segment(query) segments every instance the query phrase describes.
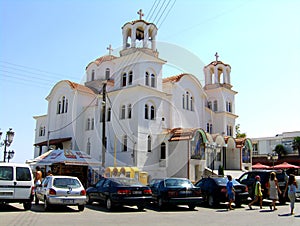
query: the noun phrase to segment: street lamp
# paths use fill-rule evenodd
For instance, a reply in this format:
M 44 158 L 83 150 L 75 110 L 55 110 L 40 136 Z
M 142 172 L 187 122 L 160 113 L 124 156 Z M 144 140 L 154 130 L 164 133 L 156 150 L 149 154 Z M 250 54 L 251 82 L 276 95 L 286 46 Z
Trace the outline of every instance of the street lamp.
M 271 160 L 273 164 L 273 170 L 274 168 L 274 162 L 278 160 L 278 156 L 276 152 L 274 151 L 273 150 L 272 154 L 268 154 L 268 160 Z
M 6 159 L 8 159 L 8 161 L 12 158 L 13 158 L 15 152 L 13 151 L 8 151 L 7 153 L 7 147 L 9 147 L 13 141 L 14 135 L 14 131 L 13 133 L 12 128 L 8 128 L 10 129 L 6 132 L 6 136 L 3 142 L 1 142 L 1 146 L 4 146 L 4 153 L 3 162 L 6 162 Z M 2 133 L 1 131 L 0 134 L 0 138 L 1 140 Z M 8 153 L 8 158 L 6 157 L 7 155 Z

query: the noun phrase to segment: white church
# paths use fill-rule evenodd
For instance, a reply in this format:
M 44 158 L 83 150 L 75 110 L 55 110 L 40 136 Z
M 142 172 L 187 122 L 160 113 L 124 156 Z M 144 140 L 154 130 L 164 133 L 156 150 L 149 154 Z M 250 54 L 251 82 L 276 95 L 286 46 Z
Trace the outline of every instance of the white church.
M 140 19 L 125 24 L 122 28 L 123 44 L 118 56 L 113 55 L 110 46 L 108 55 L 102 56 L 91 62 L 86 66 L 86 79 L 82 85 L 68 80 L 59 81 L 52 89 L 47 97 L 48 107 L 46 115 L 34 116 L 36 121 L 34 157 L 47 152 L 49 148 L 81 151 L 100 161 L 104 167 L 117 166 L 132 166 L 148 172 L 149 178 L 164 177 L 185 177 L 195 181 L 199 179 L 209 170 L 217 172 L 220 167 L 226 170 L 242 170 L 251 168 L 251 155 L 252 147 L 250 139 L 235 139 L 235 121 L 238 116 L 235 113 L 235 96 L 237 92 L 232 89 L 230 76 L 231 72 L 231 66 L 220 61 L 216 53 L 216 59 L 203 68 L 205 80 L 205 84 L 201 84 L 195 75 L 184 73 L 170 77 L 164 77 L 164 66 L 169 59 L 160 59 L 157 47 L 157 34 L 158 30 L 155 24 L 144 21 L 140 12 Z

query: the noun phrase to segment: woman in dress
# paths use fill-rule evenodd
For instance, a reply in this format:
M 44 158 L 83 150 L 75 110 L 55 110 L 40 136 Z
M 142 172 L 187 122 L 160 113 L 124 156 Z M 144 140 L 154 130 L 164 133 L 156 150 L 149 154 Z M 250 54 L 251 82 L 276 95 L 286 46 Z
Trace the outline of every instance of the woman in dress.
M 278 185 L 278 181 L 276 177 L 276 173 L 275 172 L 271 172 L 269 181 L 268 182 L 268 187 L 269 199 L 273 200 L 272 201 L 272 203 L 270 205 L 270 209 L 277 210 L 276 206 L 276 202 L 279 198 L 278 193 L 280 194 L 281 192 Z
M 294 208 L 296 196 L 296 188 L 298 188 L 297 183 L 295 177 L 295 175 L 291 174 L 289 175 L 288 184 L 287 182 L 286 187 L 284 193 L 284 198 L 286 194 L 287 189 L 288 191 L 288 196 L 290 200 L 290 207 L 291 215 L 295 214 L 294 213 Z

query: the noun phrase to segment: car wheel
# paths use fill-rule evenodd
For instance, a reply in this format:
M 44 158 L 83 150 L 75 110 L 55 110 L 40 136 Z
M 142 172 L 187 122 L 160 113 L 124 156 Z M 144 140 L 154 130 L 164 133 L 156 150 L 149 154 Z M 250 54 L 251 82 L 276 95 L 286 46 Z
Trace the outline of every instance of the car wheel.
M 145 205 L 139 205 L 137 206 L 139 211 L 143 211 L 145 207 Z
M 91 205 L 93 202 L 91 198 L 90 199 L 90 195 L 87 195 L 87 200 L 86 198 L 87 204 Z
M 209 207 L 213 207 L 215 203 L 214 198 L 212 195 L 209 195 L 208 197 L 208 201 L 207 199 Z
M 30 202 L 25 202 L 24 201 L 23 206 L 25 210 L 30 210 L 32 206 L 32 203 Z
M 108 197 L 106 200 L 106 209 L 110 211 L 113 209 L 113 204 L 110 198 Z
M 47 211 L 50 209 L 50 205 L 46 197 L 44 199 L 44 210 Z
M 194 210 L 196 206 L 193 204 L 189 204 L 188 206 L 190 210 Z
M 83 211 L 85 207 L 84 205 L 78 205 L 78 209 L 79 211 Z

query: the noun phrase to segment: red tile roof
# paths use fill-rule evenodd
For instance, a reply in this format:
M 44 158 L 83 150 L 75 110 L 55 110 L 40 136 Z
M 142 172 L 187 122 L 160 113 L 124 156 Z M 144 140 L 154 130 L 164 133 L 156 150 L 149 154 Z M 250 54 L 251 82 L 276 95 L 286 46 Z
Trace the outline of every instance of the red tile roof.
M 102 62 L 114 60 L 115 59 L 119 57 L 112 55 L 106 55 L 101 57 L 100 57 L 93 61 L 89 63 L 86 67 L 86 70 L 90 65 L 90 64 L 94 63 L 98 65 L 100 65 Z
M 177 75 L 170 77 L 165 78 L 163 79 L 163 83 L 172 82 L 177 82 L 184 76 L 188 74 L 184 73 L 183 74 Z
M 92 89 L 89 88 L 83 85 L 73 82 L 69 81 L 70 80 L 65 80 L 70 86 L 72 89 L 77 90 L 88 93 L 95 94 Z

